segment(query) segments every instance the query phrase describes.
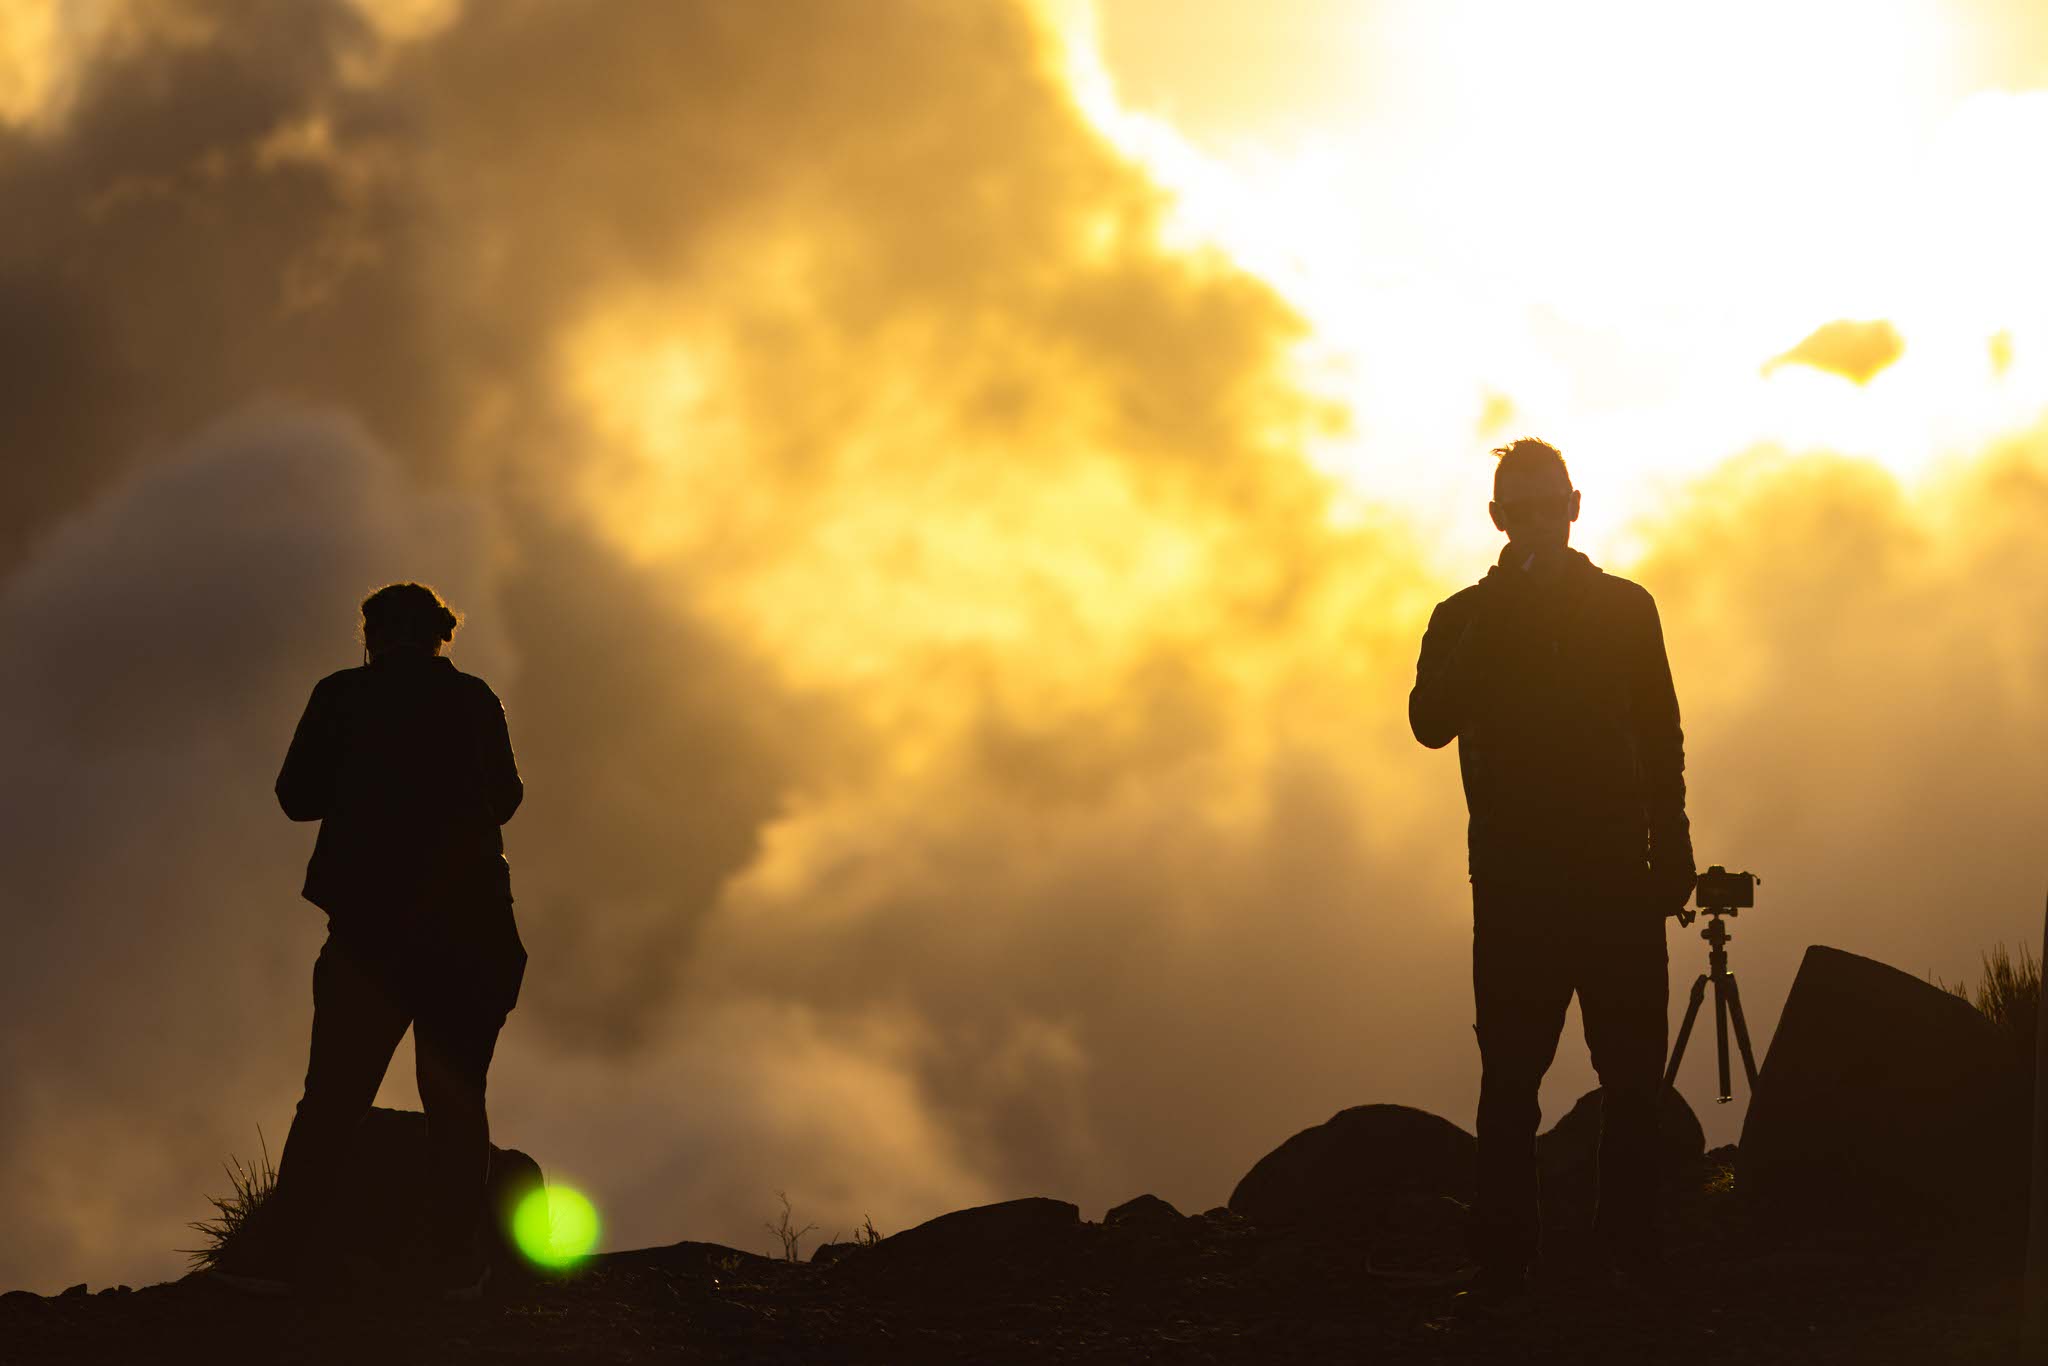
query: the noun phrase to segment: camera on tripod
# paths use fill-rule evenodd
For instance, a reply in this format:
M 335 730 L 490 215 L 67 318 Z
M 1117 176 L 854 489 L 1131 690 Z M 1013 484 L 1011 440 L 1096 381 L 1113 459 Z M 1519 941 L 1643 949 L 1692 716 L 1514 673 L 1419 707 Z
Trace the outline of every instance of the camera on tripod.
M 1734 975 L 1728 971 L 1726 946 L 1731 934 L 1722 916 L 1734 916 L 1739 909 L 1753 908 L 1756 876 L 1748 872 L 1730 873 L 1721 865 L 1714 865 L 1696 876 L 1695 899 L 1699 912 L 1683 907 L 1676 913 L 1681 926 L 1690 925 L 1698 912 L 1710 917 L 1700 936 L 1709 944 L 1709 970 L 1697 979 L 1665 1073 L 1665 1085 L 1674 1086 L 1682 1057 L 1709 984 L 1714 988 L 1718 1075 L 1717 1102 L 1727 1103 L 1732 1097 L 1728 1043 L 1728 1026 L 1733 1025 L 1744 1071 L 1753 1093 L 1757 1072 Z
M 1722 865 L 1713 865 L 1697 876 L 1695 887 L 1695 902 L 1700 909 L 1731 911 L 1742 908 L 1753 908 L 1756 876 L 1748 872 L 1729 873 Z

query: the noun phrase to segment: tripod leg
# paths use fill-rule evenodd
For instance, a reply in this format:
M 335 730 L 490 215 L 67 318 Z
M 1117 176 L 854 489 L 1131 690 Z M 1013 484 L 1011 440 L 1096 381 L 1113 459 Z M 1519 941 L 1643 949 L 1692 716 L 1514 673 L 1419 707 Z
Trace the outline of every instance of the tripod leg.
M 1732 1099 L 1729 1062 L 1728 1042 L 1727 1000 L 1723 988 L 1725 977 L 1715 981 L 1715 995 L 1719 1092 L 1716 1098 L 1719 1103 L 1726 1103 Z
M 1684 1051 L 1701 1005 L 1708 977 L 1703 973 L 1696 981 L 1691 991 L 1688 1007 L 1676 1039 L 1664 1079 L 1666 1086 L 1674 1085 Z
M 1725 989 L 1748 1084 L 1753 1095 L 1756 1086 L 1758 1070 L 1754 1058 L 1735 978 L 1730 974 L 1725 980 Z

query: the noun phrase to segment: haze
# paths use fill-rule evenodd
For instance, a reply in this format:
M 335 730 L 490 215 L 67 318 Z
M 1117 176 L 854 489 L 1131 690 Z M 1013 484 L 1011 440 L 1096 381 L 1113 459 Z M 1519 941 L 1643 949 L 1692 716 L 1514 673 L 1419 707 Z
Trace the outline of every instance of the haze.
M 1638 4 L 1281 3 L 1026 4 L 80 0 L 0 17 L 1 443 L 12 475 L 0 518 L 0 1182 L 20 1216 L 0 1253 L 0 1286 L 40 1290 L 174 1276 L 226 1156 L 280 1143 L 299 1089 L 321 917 L 296 894 L 313 832 L 278 813 L 269 786 L 311 682 L 356 660 L 354 604 L 385 580 L 426 579 L 469 614 L 453 655 L 505 697 L 529 799 L 505 833 L 532 968 L 492 1073 L 493 1133 L 598 1200 L 614 1248 L 694 1238 L 761 1248 L 778 1189 L 822 1234 L 1031 1193 L 1102 1207 L 1146 1190 L 1198 1211 L 1283 1138 L 1349 1104 L 1402 1101 L 1471 1125 L 1478 1084 L 1457 765 L 1409 738 L 1403 706 L 1428 608 L 1490 559 L 1487 447 L 1528 431 L 1561 445 L 1586 496 L 1579 545 L 1658 595 L 1685 720 L 1697 850 L 1765 878 L 1730 947 L 1754 1030 L 1767 1039 L 1804 947 L 1820 941 L 1954 981 L 2040 926 L 2048 476 L 2048 31 L 2027 4 L 1732 4 L 1677 19 Z M 1573 1015 L 1545 1091 L 1546 1123 L 1593 1083 Z M 1697 1047 L 1681 1082 L 1716 1144 L 1740 1131 Z M 1674 1018 L 1706 948 L 1672 928 Z M 415 1105 L 407 1044 L 382 1100 Z

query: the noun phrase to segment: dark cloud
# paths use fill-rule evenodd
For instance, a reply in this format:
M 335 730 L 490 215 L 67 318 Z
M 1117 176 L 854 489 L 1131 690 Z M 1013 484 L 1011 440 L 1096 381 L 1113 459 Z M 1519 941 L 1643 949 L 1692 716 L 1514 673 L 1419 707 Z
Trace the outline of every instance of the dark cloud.
M 782 792 L 806 740 L 801 707 L 778 703 L 773 682 L 616 557 L 574 533 L 557 530 L 521 540 L 521 564 L 505 579 L 506 627 L 533 661 L 508 690 L 519 713 L 518 756 L 530 795 L 513 836 L 525 933 L 534 960 L 522 1008 L 575 1047 L 604 1053 L 637 1050 L 677 994 L 678 981 L 725 880 L 745 868 L 757 852 L 760 828 L 779 813 Z
M 0 294 L 36 331 L 1 358 L 30 383 L 0 421 L 23 473 L 0 533 L 0 748 L 16 781 L 4 828 L 5 1183 L 23 1214 L 0 1285 L 166 1275 L 220 1157 L 281 1135 L 297 1090 L 318 915 L 294 898 L 311 832 L 284 823 L 267 790 L 306 689 L 353 658 L 353 603 L 377 581 L 427 578 L 469 614 L 456 654 L 504 696 L 530 797 L 506 833 L 532 969 L 493 1070 L 496 1129 L 602 1199 L 615 1242 L 754 1238 L 778 1188 L 826 1228 L 902 1224 L 975 1199 L 1049 1192 L 1096 1207 L 1147 1189 L 1199 1208 L 1286 1134 L 1362 1100 L 1407 1101 L 1468 1121 L 1476 1092 L 1456 764 L 1412 744 L 1401 706 L 1436 583 L 1398 524 L 1339 527 L 1299 439 L 1336 419 L 1285 379 L 1300 320 L 1227 260 L 1161 247 L 1162 193 L 1085 124 L 1027 10 L 986 4 L 473 4 L 450 28 L 392 46 L 340 4 L 166 7 L 85 73 L 67 121 L 0 144 L 0 194 L 36 209 L 0 224 Z M 1734 950 L 1760 1036 L 1802 944 L 1818 939 L 1958 976 L 1999 928 L 2020 875 L 1999 837 L 2040 816 L 2009 757 L 2038 747 L 2037 658 L 2016 576 L 2041 485 L 2038 441 L 2002 455 L 1932 516 L 1858 464 L 1737 465 L 1709 484 L 1636 575 L 1661 596 L 1693 745 L 1700 848 L 1768 878 Z M 1545 1092 L 1553 1114 L 1591 1081 L 1569 1044 Z M 1974 910 L 1933 925 L 1923 908 L 1966 884 Z M 1924 699 L 1951 695 L 1970 709 L 1949 735 Z M 411 1103 L 403 1057 L 386 1099 Z
M 1124 1142 L 1072 1087 L 1122 1017 L 1056 1006 L 1062 986 L 960 978 L 955 970 L 1051 972 L 1108 922 L 1034 894 L 989 897 L 982 933 L 948 917 L 905 939 L 895 915 L 959 917 L 1021 854 L 976 821 L 1069 829 L 1041 873 L 1074 899 L 1116 846 L 1082 812 L 1106 789 L 1158 792 L 1158 770 L 1244 780 L 1204 633 L 1220 625 L 1278 639 L 1309 597 L 1316 546 L 1292 540 L 1324 495 L 1289 453 L 1290 434 L 1325 418 L 1271 368 L 1298 325 L 1270 292 L 1220 262 L 1159 248 L 1160 195 L 1081 121 L 1034 21 L 1008 6 L 488 5 L 436 36 L 388 47 L 344 5 L 150 6 L 82 75 L 67 119 L 0 144 L 8 201 L 39 206 L 0 229 L 0 285 L 36 331 L 12 362 L 35 382 L 6 434 L 30 458 L 3 534 L 18 618 L 7 638 L 19 745 L 66 733 L 98 758 L 38 754 L 42 770 L 88 774 L 153 755 L 152 785 L 61 784 L 23 838 L 10 916 L 72 927 L 97 914 L 96 933 L 24 938 L 19 962 L 139 981 L 161 1057 L 101 1028 L 12 1028 L 11 1078 L 38 1108 L 6 1155 L 9 1187 L 44 1189 L 0 1281 L 160 1272 L 218 1157 L 289 1117 L 316 914 L 292 901 L 304 839 L 272 811 L 266 788 L 307 687 L 347 659 L 354 595 L 383 578 L 438 578 L 422 542 L 367 529 L 422 498 L 472 499 L 486 527 L 440 584 L 470 615 L 457 651 L 504 695 L 532 796 L 507 836 L 535 967 L 501 1057 L 501 1113 L 527 1143 L 662 1224 L 744 1239 L 776 1185 L 901 1220 L 1015 1177 L 1058 1174 Z M 359 458 L 382 470 L 372 496 L 283 486 L 267 438 L 242 468 L 242 495 L 203 517 L 161 486 L 227 438 L 184 435 L 263 394 L 349 413 L 348 439 L 275 438 L 336 479 Z M 235 704 L 169 687 L 130 656 L 128 544 L 237 566 L 292 623 L 193 602 L 154 648 L 235 679 Z M 178 892 L 101 897 L 86 849 L 139 821 L 128 800 L 175 806 L 194 827 L 182 862 L 152 843 L 120 866 L 176 862 Z M 679 343 L 712 382 L 671 424 L 638 420 L 635 365 Z M 1169 613 L 1124 661 L 1128 610 L 1102 617 L 1076 595 L 1129 574 Z M 176 1108 L 195 1123 L 147 1156 L 117 1142 L 114 1116 Z M 855 939 L 772 926 L 861 885 Z M 58 1147 L 91 1153 L 105 1199 L 73 1204 L 46 1172 Z M 78 583 L 74 648 L 47 650 L 34 634 L 59 580 Z M 1000 958 L 1011 916 L 1075 916 L 1016 964 Z M 1042 686 L 1034 631 L 1064 621 L 1078 672 Z M 694 1078 L 695 1106 L 636 1125 L 661 1078 Z M 843 1113 L 813 1133 L 786 1098 L 832 1096 Z M 1168 811 L 1141 817 L 1163 858 L 1189 839 Z M 1170 924 L 1154 886 L 1124 882 L 1140 924 Z M 690 1151 L 693 1176 L 662 1197 L 644 1187 Z M 604 1096 L 618 1122 L 572 1114 L 575 1095 Z M 194 974 L 238 984 L 187 1004 Z M 341 539 L 345 574 L 317 558 Z
M 186 5 L 162 7 L 209 23 L 209 42 L 178 41 L 150 26 L 85 72 L 72 115 L 56 132 L 0 131 L 0 178 L 10 203 L 35 207 L 0 224 L 0 297 L 12 303 L 4 363 L 25 378 L 0 413 L 0 438 L 16 456 L 15 496 L 0 517 L 0 567 L 17 561 L 37 531 L 99 492 L 137 460 L 257 393 L 276 392 L 345 405 L 405 457 L 430 455 L 441 406 L 431 402 L 404 258 L 386 240 L 396 231 L 392 194 L 351 185 L 338 163 L 279 157 L 265 148 L 296 125 L 331 115 L 350 146 L 376 138 L 350 115 L 338 72 L 343 56 L 369 41 L 343 5 L 272 3 L 243 8 L 232 21 Z M 335 244 L 353 236 L 380 253 L 381 267 L 353 272 L 348 288 L 310 306 L 304 283 L 322 252 L 347 257 Z
M 269 786 L 310 681 L 353 661 L 346 623 L 363 592 L 400 564 L 473 607 L 478 624 L 464 652 L 486 668 L 509 657 L 494 611 L 490 511 L 470 498 L 418 496 L 350 420 L 271 410 L 252 411 L 170 451 L 51 532 L 0 590 L 0 751 L 10 782 L 0 818 L 1 913 L 8 949 L 0 958 L 7 1112 L 0 1129 L 0 1169 L 22 1222 L 0 1279 L 44 1286 L 61 1266 L 109 1279 L 122 1264 L 166 1270 L 189 1204 L 176 1173 L 210 1151 L 254 1151 L 258 1122 L 280 1137 L 277 1084 L 303 1066 L 309 956 L 318 943 L 319 914 L 295 896 L 310 831 L 280 824 Z

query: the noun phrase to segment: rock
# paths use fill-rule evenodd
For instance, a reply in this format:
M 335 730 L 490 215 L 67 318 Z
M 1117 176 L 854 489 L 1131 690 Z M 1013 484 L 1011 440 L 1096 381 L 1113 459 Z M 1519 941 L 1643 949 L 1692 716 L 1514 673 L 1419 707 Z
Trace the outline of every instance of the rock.
M 1168 1202 L 1147 1192 L 1106 1211 L 1102 1222 L 1108 1226 L 1128 1225 L 1132 1226 L 1178 1224 L 1185 1218 Z
M 941 1294 L 969 1301 L 1018 1293 L 1021 1286 L 1042 1284 L 1049 1266 L 1067 1264 L 1087 1233 L 1101 1233 L 1096 1226 L 1082 1224 L 1075 1204 L 1037 1196 L 951 1212 L 883 1239 L 857 1256 L 837 1258 L 831 1274 L 849 1277 L 878 1294 L 923 1298 Z
M 421 1112 L 373 1108 L 356 1131 L 349 1184 L 355 1199 L 366 1203 L 345 1206 L 356 1210 L 358 1220 L 375 1227 L 374 1242 L 365 1248 L 373 1253 L 404 1242 L 427 1195 L 427 1117 Z M 508 1264 L 523 1264 L 510 1230 L 513 1213 L 524 1196 L 545 1184 L 538 1164 L 525 1153 L 493 1146 L 486 1181 L 486 1208 L 494 1218 L 484 1237 L 491 1256 Z M 399 1196 L 406 1203 L 394 1206 L 393 1196 Z M 369 1208 L 379 1212 L 364 1220 Z
M 1567 1114 L 1537 1140 L 1544 1221 L 1582 1221 L 1593 1212 L 1597 1189 L 1597 1163 L 1603 1089 L 1598 1087 L 1581 1097 Z M 1667 1191 L 1698 1180 L 1705 1152 L 1704 1130 L 1690 1106 L 1675 1089 L 1666 1087 L 1662 1095 L 1659 1119 L 1662 1174 Z
M 1816 944 L 1807 950 L 1764 1061 L 1739 1142 L 1736 1190 L 1758 1213 L 1807 1225 L 1977 1228 L 2012 1233 L 2025 1216 L 2027 1118 L 2024 1085 L 2006 1042 L 1983 1015 L 1957 996 L 1879 962 Z
M 545 1188 L 544 1176 L 536 1161 L 522 1151 L 494 1147 L 486 1180 L 486 1206 L 493 1224 L 484 1232 L 484 1242 L 490 1257 L 502 1266 L 524 1268 L 525 1262 L 512 1233 L 514 1214 L 524 1199 L 533 1192 Z
M 63 1290 L 57 1298 L 74 1298 L 89 1295 L 87 1283 L 78 1283 Z
M 1042 1197 L 1031 1197 L 950 1212 L 881 1240 L 874 1249 L 890 1258 L 975 1257 L 997 1254 L 1079 1227 L 1079 1208 L 1071 1203 Z
M 1443 1274 L 1469 1263 L 1469 1206 L 1450 1197 L 1406 1191 L 1390 1198 L 1371 1246 L 1370 1263 L 1376 1272 L 1397 1274 Z
M 1298 1133 L 1256 1163 L 1234 1189 L 1228 1209 L 1256 1222 L 1293 1225 L 1347 1233 L 1370 1232 L 1382 1223 L 1395 1196 L 1416 1193 L 1470 1202 L 1474 1180 L 1475 1139 L 1452 1122 L 1410 1106 L 1376 1104 L 1345 1109 L 1323 1124 Z
M 428 1196 L 427 1117 L 420 1112 L 372 1108 L 356 1130 L 337 1206 L 349 1213 L 337 1229 L 339 1258 L 389 1270 L 413 1238 Z M 512 1235 L 512 1214 L 523 1197 L 544 1184 L 540 1167 L 524 1152 L 492 1147 L 485 1200 L 491 1223 L 483 1238 L 486 1254 L 504 1270 L 526 1267 Z
M 821 1243 L 815 1248 L 809 1260 L 813 1263 L 823 1266 L 832 1264 L 861 1250 L 861 1245 L 844 1241 Z
M 626 1265 L 657 1268 L 672 1276 L 704 1277 L 731 1276 L 760 1277 L 772 1268 L 788 1265 L 783 1259 L 718 1244 L 684 1240 L 670 1244 L 596 1254 L 587 1265 L 596 1270 Z

